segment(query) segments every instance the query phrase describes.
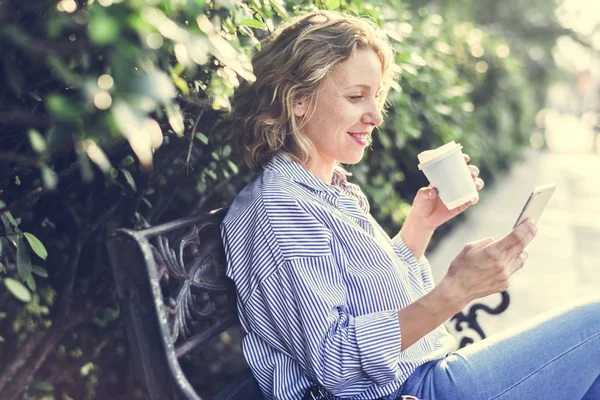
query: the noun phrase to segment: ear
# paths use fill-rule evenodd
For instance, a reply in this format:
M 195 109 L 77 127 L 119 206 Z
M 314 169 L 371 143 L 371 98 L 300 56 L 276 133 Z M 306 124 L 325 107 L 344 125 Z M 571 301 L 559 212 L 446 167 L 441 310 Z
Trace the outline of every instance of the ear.
M 294 104 L 293 109 L 293 111 L 296 117 L 302 117 L 306 114 L 308 106 L 308 102 L 307 100 L 303 100 Z

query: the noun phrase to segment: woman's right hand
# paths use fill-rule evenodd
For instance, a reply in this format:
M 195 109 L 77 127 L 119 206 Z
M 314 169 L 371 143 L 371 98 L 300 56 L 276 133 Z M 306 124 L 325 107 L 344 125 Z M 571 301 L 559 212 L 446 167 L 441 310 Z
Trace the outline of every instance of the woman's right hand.
M 537 226 L 533 220 L 527 220 L 512 230 L 509 234 L 498 240 L 489 238 L 467 244 L 452 262 L 445 278 L 457 297 L 463 301 L 465 305 L 473 300 L 508 289 L 510 276 L 522 267 L 527 259 L 528 253 L 524 250 L 537 233 Z

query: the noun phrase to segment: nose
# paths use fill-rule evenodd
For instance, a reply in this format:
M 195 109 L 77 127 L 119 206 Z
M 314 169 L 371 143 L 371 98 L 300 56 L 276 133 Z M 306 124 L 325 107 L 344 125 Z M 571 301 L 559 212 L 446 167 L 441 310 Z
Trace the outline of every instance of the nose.
M 369 103 L 362 117 L 362 123 L 374 126 L 375 127 L 379 126 L 383 121 L 382 112 L 377 99 L 372 99 Z

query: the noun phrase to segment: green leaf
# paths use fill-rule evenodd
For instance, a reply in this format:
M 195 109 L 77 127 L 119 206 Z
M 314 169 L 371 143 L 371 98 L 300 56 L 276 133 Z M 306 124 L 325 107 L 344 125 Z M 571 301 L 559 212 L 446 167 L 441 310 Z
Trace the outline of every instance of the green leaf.
M 36 265 L 32 265 L 32 273 L 39 276 L 43 278 L 48 278 L 49 275 L 48 274 L 47 270 L 40 266 Z
M 62 59 L 54 55 L 50 55 L 47 61 L 51 71 L 55 75 L 65 83 L 70 86 L 77 87 L 82 85 L 82 78 L 73 71 L 74 64 L 68 65 L 64 63 Z
M 42 153 L 46 151 L 47 147 L 46 142 L 44 138 L 37 130 L 33 129 L 29 129 L 28 134 L 29 140 L 33 149 L 36 153 Z
M 261 9 L 261 4 L 259 0 L 250 0 L 250 7 L 254 9 L 256 11 L 260 11 Z
M 88 156 L 85 151 L 78 151 L 77 153 L 80 170 L 81 177 L 84 182 L 90 182 L 94 179 L 94 174 L 90 160 Z M 105 170 L 102 167 L 101 169 Z
M 3 213 L 0 213 L 0 218 L 4 224 L 6 231 L 10 229 L 9 223 L 14 226 L 18 227 L 19 222 L 16 221 L 12 215 L 11 211 L 7 211 Z M 6 208 L 6 204 L 4 201 L 0 200 L 0 209 L 4 209 Z
M 19 223 L 19 222 L 16 221 L 12 215 L 12 213 L 10 212 L 6 212 L 5 214 L 8 219 L 13 226 L 18 227 Z
M 48 166 L 44 164 L 41 168 L 42 179 L 44 186 L 47 190 L 51 190 L 55 189 L 58 183 L 58 179 L 56 174 L 54 170 Z
M 135 193 L 137 190 L 135 180 L 129 171 L 124 169 L 121 169 L 121 171 L 124 176 L 126 180 L 126 181 L 133 190 Z
M 238 28 L 240 32 L 241 33 L 245 35 L 250 37 L 254 37 L 254 33 L 249 27 L 245 26 L 239 26 Z M 260 47 L 259 48 L 260 50 Z
M 334 10 L 339 8 L 341 4 L 340 1 L 341 0 L 325 0 L 325 5 L 327 9 Z
M 184 132 L 184 120 L 182 112 L 179 106 L 175 103 L 167 102 L 165 106 L 168 117 L 169 122 L 171 126 L 175 132 L 178 136 L 182 137 Z
M 222 26 L 227 32 L 231 34 L 235 34 L 235 28 L 232 22 L 231 23 L 231 19 L 227 19 L 223 21 Z
M 239 173 L 239 169 L 238 167 L 233 161 L 229 160 L 227 162 L 229 167 L 234 174 L 238 174 Z
M 87 376 L 94 368 L 94 364 L 91 362 L 89 362 L 87 363 L 81 367 L 80 372 L 82 376 Z
M 51 94 L 46 97 L 46 106 L 52 115 L 58 119 L 63 120 L 73 120 L 78 118 L 82 115 L 83 109 L 80 104 L 78 104 L 67 97 L 56 94 Z
M 130 155 L 129 155 L 124 158 L 123 159 L 120 164 L 123 167 L 128 167 L 134 164 L 135 163 L 135 159 Z
M 36 291 L 36 283 L 34 278 L 33 275 L 29 275 L 25 280 L 25 282 L 31 291 L 34 292 Z
M 15 280 L 10 278 L 5 278 L 4 283 L 8 290 L 18 299 L 22 301 L 27 303 L 31 301 L 31 294 L 25 286 L 19 282 Z
M 200 132 L 196 132 L 195 136 L 204 144 L 207 145 L 209 142 L 209 138 L 204 134 Z
M 183 78 L 176 76 L 172 76 L 173 81 L 175 84 L 184 95 L 189 95 L 190 91 L 187 83 Z
M 206 172 L 205 170 L 206 175 L 207 175 L 213 179 L 213 180 L 217 180 L 217 176 L 215 172 L 211 170 L 207 170 Z
M 35 236 L 32 234 L 28 232 L 24 232 L 24 235 L 34 252 L 41 258 L 45 260 L 46 260 L 48 254 L 46 249 L 42 242 Z
M 17 185 L 21 185 L 21 181 L 18 175 L 16 175 L 15 178 L 15 184 Z
M 16 242 L 17 244 L 17 269 L 20 276 L 24 281 L 31 273 L 32 267 L 28 248 L 26 245 L 22 235 L 19 235 Z
M 270 2 L 271 6 L 280 17 L 283 18 L 287 17 L 288 15 L 287 11 L 280 1 L 276 0 L 270 0 Z
M 46 392 L 51 392 L 54 390 L 54 386 L 50 383 L 46 381 L 37 381 L 39 382 L 35 382 L 32 386 L 36 389 Z
M 247 26 L 258 29 L 264 30 L 265 26 L 262 22 L 255 19 L 247 18 L 238 21 L 237 24 L 239 26 Z
M 94 12 L 88 25 L 88 32 L 91 42 L 100 46 L 104 46 L 115 42 L 119 36 L 119 26 L 117 21 L 104 12 Z

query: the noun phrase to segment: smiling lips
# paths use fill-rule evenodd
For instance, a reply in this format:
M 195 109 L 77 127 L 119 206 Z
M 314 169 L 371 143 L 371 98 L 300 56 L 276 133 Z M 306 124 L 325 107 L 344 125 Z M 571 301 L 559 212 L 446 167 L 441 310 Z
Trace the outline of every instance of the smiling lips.
M 370 142 L 370 138 L 371 134 L 368 132 L 348 132 L 349 135 L 356 141 L 360 144 L 364 146 L 365 146 Z

